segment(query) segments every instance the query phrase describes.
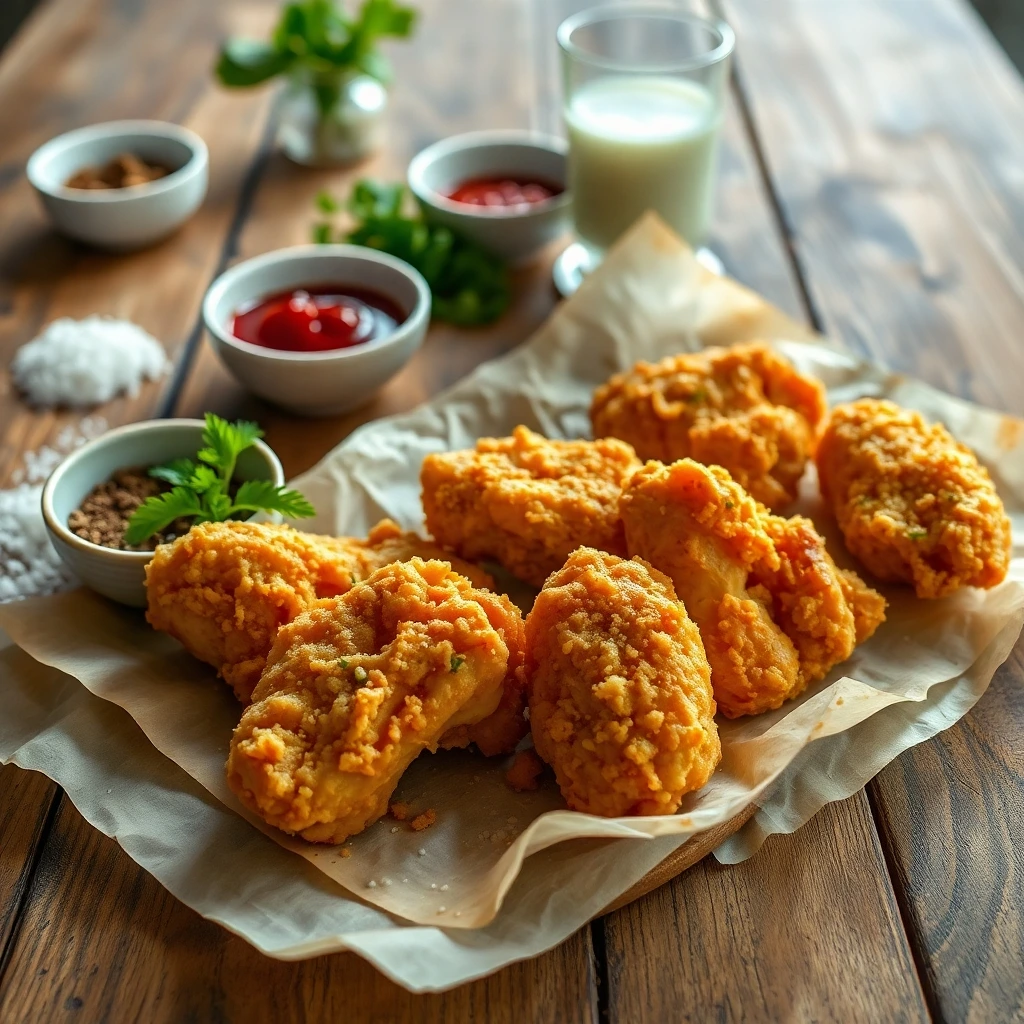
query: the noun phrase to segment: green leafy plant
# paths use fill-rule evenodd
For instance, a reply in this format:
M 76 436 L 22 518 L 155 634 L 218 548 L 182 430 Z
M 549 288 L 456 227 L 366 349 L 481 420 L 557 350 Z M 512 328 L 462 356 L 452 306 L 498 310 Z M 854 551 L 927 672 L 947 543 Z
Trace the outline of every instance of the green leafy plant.
M 347 231 L 337 231 L 328 219 L 314 225 L 313 240 L 322 243 L 345 241 L 386 252 L 411 264 L 423 275 L 432 292 L 434 317 L 462 326 L 490 323 L 502 315 L 511 300 L 508 271 L 502 261 L 482 248 L 445 227 L 428 224 L 418 210 L 412 208 L 408 191 L 402 185 L 363 180 L 356 184 L 347 202 L 343 205 L 325 192 L 317 197 L 317 209 L 327 217 L 345 210 L 354 223 Z
M 256 424 L 248 421 L 230 423 L 208 412 L 202 438 L 203 447 L 197 452 L 196 459 L 182 458 L 151 468 L 148 475 L 171 485 L 171 490 L 149 498 L 138 507 L 130 519 L 124 538 L 127 545 L 134 546 L 165 529 L 178 518 L 190 518 L 196 523 L 228 520 L 241 513 L 278 512 L 291 518 L 306 518 L 315 514 L 313 507 L 300 493 L 264 480 L 242 481 L 232 495 L 232 480 L 239 455 L 254 444 L 264 434 Z
M 229 39 L 222 47 L 215 70 L 217 77 L 225 86 L 243 88 L 257 85 L 277 76 L 302 70 L 310 75 L 319 108 L 324 115 L 333 108 L 339 96 L 339 79 L 347 73 L 360 72 L 387 84 L 391 77 L 390 63 L 375 47 L 383 37 L 408 38 L 415 25 L 416 11 L 390 0 L 365 0 L 356 16 L 348 17 L 330 0 L 303 0 L 285 5 L 279 22 L 268 41 L 239 38 Z

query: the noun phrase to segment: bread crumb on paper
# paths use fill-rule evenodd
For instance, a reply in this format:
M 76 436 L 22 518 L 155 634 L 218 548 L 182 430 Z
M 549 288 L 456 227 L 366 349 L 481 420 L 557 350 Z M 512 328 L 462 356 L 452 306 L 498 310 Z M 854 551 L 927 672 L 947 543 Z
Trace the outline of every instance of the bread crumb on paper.
M 419 832 L 431 827 L 436 822 L 436 813 L 432 807 L 416 817 L 410 822 L 410 826 L 414 831 Z
M 506 774 L 506 780 L 515 792 L 534 791 L 539 788 L 539 778 L 544 769 L 544 764 L 533 749 L 520 751 L 516 754 L 512 764 Z
M 398 821 L 406 821 L 412 813 L 412 806 L 408 803 L 399 801 L 390 805 L 389 810 L 392 817 Z

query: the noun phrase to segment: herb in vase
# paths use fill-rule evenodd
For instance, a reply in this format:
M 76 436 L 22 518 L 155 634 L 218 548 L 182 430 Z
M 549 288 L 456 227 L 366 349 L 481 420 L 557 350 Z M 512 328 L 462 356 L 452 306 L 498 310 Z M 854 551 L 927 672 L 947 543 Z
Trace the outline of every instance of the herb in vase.
M 356 184 L 346 204 L 342 205 L 325 192 L 318 195 L 317 206 L 321 213 L 328 216 L 344 211 L 350 216 L 352 223 L 348 230 L 337 230 L 328 219 L 314 226 L 313 240 L 320 243 L 347 242 L 370 247 L 397 257 L 414 266 L 424 277 L 432 292 L 432 312 L 437 319 L 463 326 L 486 324 L 500 318 L 511 300 L 508 270 L 500 259 L 446 227 L 428 224 L 411 202 L 409 193 L 402 185 L 363 180 Z
M 387 101 L 386 87 L 392 79 L 391 65 L 376 47 L 381 38 L 409 38 L 415 25 L 416 11 L 391 0 L 365 0 L 356 15 L 349 16 L 330 0 L 307 0 L 287 5 L 269 41 L 231 38 L 222 47 L 215 71 L 222 85 L 244 89 L 283 75 L 290 79 L 280 111 L 279 139 L 288 156 L 297 162 L 312 165 L 346 164 L 370 154 L 379 144 Z
M 137 546 L 178 520 L 188 520 L 190 525 L 241 517 L 239 513 L 277 512 L 290 518 L 309 518 L 316 512 L 303 495 L 267 480 L 248 480 L 234 485 L 233 478 L 238 457 L 264 434 L 256 424 L 248 421 L 229 422 L 207 412 L 201 447 L 194 459 L 182 458 L 148 469 L 148 476 L 172 486 L 170 490 L 148 498 L 140 504 L 131 517 L 124 535 L 124 544 L 130 547 Z

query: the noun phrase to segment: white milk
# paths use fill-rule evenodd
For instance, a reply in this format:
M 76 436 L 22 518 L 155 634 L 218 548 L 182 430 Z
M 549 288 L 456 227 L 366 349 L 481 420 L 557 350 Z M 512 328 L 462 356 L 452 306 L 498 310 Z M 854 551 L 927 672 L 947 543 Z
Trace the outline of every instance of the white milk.
M 711 218 L 715 153 L 720 115 L 714 97 L 704 86 L 689 80 L 641 76 L 599 78 L 579 88 L 565 111 L 570 142 L 569 175 L 577 236 L 590 247 L 600 252 L 612 244 L 643 212 L 652 208 L 694 246 L 703 242 Z

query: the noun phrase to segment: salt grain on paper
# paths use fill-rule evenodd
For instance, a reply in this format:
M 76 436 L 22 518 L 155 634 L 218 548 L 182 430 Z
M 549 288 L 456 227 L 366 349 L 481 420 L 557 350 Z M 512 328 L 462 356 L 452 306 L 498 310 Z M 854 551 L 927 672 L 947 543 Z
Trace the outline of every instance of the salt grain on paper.
M 155 380 L 167 372 L 170 364 L 160 343 L 140 327 L 128 321 L 93 315 L 79 321 L 68 318 L 59 318 L 48 325 L 39 336 L 22 346 L 16 353 L 10 367 L 12 379 L 31 404 L 40 407 L 83 407 L 105 402 L 122 393 L 134 398 L 144 380 Z

